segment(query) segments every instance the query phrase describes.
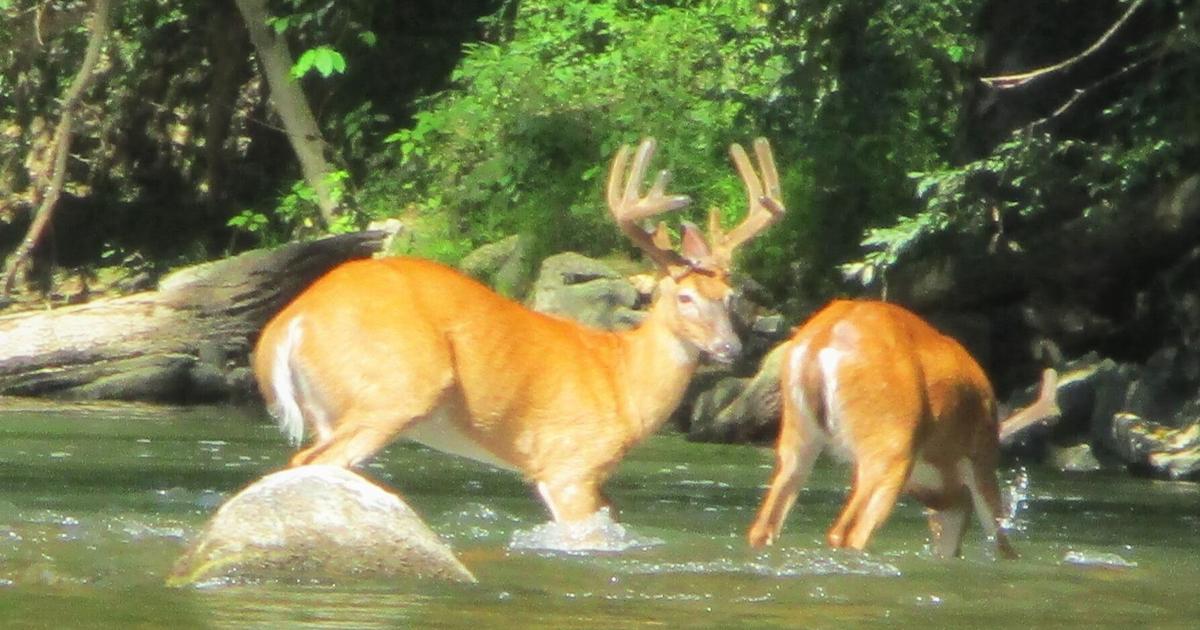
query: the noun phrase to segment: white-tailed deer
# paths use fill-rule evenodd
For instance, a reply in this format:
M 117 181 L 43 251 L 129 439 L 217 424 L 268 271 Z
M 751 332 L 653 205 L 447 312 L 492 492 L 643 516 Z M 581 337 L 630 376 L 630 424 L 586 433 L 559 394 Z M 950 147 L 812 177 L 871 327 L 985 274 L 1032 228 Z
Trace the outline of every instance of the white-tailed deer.
M 660 276 L 648 315 L 638 328 L 619 332 L 602 331 L 526 309 L 452 269 L 420 258 L 389 258 L 345 263 L 315 282 L 266 326 L 256 347 L 254 366 L 260 388 L 284 431 L 298 444 L 306 425 L 316 434 L 313 443 L 292 457 L 291 466 L 320 463 L 354 467 L 401 435 L 441 450 L 520 472 L 534 483 L 556 521 L 579 521 L 608 504 L 600 488 L 629 448 L 657 429 L 677 406 L 702 354 L 730 362 L 742 347 L 730 323 L 728 270 L 733 250 L 776 221 L 784 211 L 769 143 L 760 138 L 755 144 L 761 180 L 739 145 L 730 150 L 747 190 L 750 211 L 741 226 L 724 235 L 713 218 L 709 244 L 692 224 L 683 225 L 681 254 L 673 250 L 662 226 L 654 236 L 639 225 L 643 219 L 685 206 L 689 199 L 664 193 L 668 178 L 664 170 L 644 197 L 639 193 L 655 146 L 652 140 L 642 141 L 626 177 L 630 148 L 623 146 L 613 159 L 606 196 L 617 226 L 657 265 Z
M 747 538 L 754 548 L 774 542 L 817 456 L 826 447 L 854 463 L 852 493 L 826 536 L 830 546 L 863 549 L 878 526 L 884 522 L 902 491 L 910 493 L 928 508 L 934 551 L 940 557 L 958 556 L 972 506 L 985 531 L 994 538 L 998 553 L 1006 557 L 1017 557 L 1000 525 L 1002 502 L 995 473 L 999 457 L 997 408 L 991 384 L 980 366 L 961 345 L 900 306 L 877 301 L 834 301 L 814 315 L 795 332 L 783 354 L 780 374 L 783 410 L 773 479 Z M 1054 398 L 1056 373 L 1046 370 L 1039 400 L 1004 422 L 1026 425 L 1032 419 L 1059 413 Z

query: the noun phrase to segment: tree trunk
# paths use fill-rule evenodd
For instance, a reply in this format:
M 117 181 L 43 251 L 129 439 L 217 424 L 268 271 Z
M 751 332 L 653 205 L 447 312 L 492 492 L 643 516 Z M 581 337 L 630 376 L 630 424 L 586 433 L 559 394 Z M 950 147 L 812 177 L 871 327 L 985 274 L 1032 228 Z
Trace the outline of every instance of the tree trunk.
M 96 0 L 89 37 L 89 41 L 81 67 L 64 96 L 61 115 L 52 144 L 51 153 L 46 162 L 51 171 L 47 176 L 38 175 L 36 185 L 41 186 L 45 181 L 45 189 L 40 194 L 41 200 L 33 220 L 24 239 L 7 261 L 3 278 L 3 295 L 10 295 L 13 289 L 20 270 L 25 264 L 50 222 L 65 181 L 75 111 L 93 77 L 93 73 L 109 30 L 110 0 Z
M 69 399 L 109 399 L 183 403 L 224 400 L 255 391 L 247 366 L 249 353 L 262 327 L 273 315 L 316 278 L 344 260 L 367 257 L 380 247 L 386 235 L 382 230 L 339 235 L 305 243 L 293 243 L 271 250 L 255 250 L 229 259 L 188 267 L 162 279 L 158 290 L 48 311 L 26 312 L 0 316 L 0 395 L 41 396 Z
M 226 215 L 226 206 L 231 194 L 227 183 L 231 153 L 225 146 L 230 133 L 240 89 L 251 70 L 248 61 L 249 45 L 241 17 L 233 6 L 225 3 L 215 3 L 209 17 L 207 39 L 207 54 L 211 67 L 209 89 L 206 97 L 205 142 L 205 183 L 207 187 L 207 207 L 210 219 Z
M 291 78 L 290 72 L 294 62 L 286 41 L 267 27 L 268 14 L 265 0 L 235 0 L 242 15 L 271 93 L 271 100 L 282 121 L 289 140 L 299 160 L 304 178 L 315 193 L 325 228 L 332 224 L 338 213 L 338 203 L 334 198 L 327 178 L 330 169 L 323 152 L 324 143 L 319 129 L 299 83 Z

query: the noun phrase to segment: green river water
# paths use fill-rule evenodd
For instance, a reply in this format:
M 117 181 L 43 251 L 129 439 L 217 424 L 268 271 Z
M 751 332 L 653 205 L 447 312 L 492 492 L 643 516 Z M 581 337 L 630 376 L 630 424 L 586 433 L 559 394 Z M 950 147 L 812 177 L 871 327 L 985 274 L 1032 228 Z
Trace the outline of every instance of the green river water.
M 1014 501 L 1012 538 L 1023 559 L 995 562 L 974 525 L 962 560 L 936 561 L 926 550 L 924 518 L 916 504 L 901 503 L 866 554 L 827 550 L 822 537 L 844 498 L 850 471 L 838 462 L 820 462 L 775 548 L 760 553 L 747 549 L 743 536 L 770 473 L 773 455 L 763 448 L 691 444 L 676 436 L 658 436 L 633 452 L 608 487 L 630 540 L 644 544 L 618 553 L 579 554 L 524 550 L 513 543 L 536 535 L 548 516 L 530 488 L 513 475 L 407 444 L 396 445 L 364 471 L 398 490 L 451 545 L 480 581 L 468 586 L 415 581 L 338 583 L 264 583 L 171 589 L 162 584 L 172 564 L 223 499 L 285 462 L 291 451 L 274 427 L 248 411 L 220 408 L 166 408 L 126 405 L 53 406 L 0 400 L 0 628 L 289 628 L 463 627 L 526 628 L 714 627 L 723 628 L 905 626 L 964 627 L 1200 627 L 1200 484 L 1146 480 L 1108 473 L 1074 476 L 1016 464 L 1000 471 Z

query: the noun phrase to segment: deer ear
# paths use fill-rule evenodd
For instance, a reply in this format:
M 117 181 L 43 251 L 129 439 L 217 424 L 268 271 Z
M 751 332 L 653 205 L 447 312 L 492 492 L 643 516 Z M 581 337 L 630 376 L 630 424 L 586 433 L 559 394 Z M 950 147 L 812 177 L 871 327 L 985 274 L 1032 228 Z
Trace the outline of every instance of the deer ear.
M 697 226 L 689 222 L 683 222 L 682 247 L 682 252 L 684 257 L 692 261 L 699 262 L 711 256 L 711 251 L 701 232 Z

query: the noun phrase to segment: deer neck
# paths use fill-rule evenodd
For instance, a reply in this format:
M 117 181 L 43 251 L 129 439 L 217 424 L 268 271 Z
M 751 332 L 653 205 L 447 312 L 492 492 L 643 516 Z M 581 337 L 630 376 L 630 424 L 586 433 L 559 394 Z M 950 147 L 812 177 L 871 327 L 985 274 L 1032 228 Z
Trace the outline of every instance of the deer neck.
M 631 415 L 640 425 L 640 432 L 643 436 L 658 429 L 677 407 L 698 364 L 699 350 L 675 334 L 669 324 L 669 315 L 666 309 L 655 305 L 637 328 L 617 333 L 623 342 L 623 362 L 620 373 L 627 406 L 632 411 Z

